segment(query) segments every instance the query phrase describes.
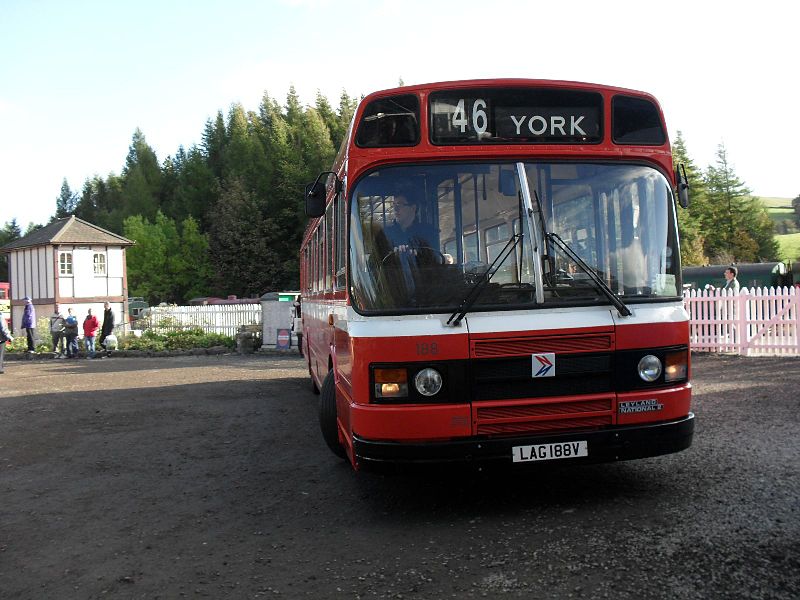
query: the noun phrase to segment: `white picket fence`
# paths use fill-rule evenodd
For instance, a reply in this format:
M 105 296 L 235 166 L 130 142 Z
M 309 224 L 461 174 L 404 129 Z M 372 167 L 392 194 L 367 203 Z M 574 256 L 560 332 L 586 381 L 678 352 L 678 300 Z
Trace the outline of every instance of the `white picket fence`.
M 150 307 L 148 315 L 136 321 L 134 327 L 138 329 L 151 329 L 159 333 L 189 328 L 199 328 L 208 333 L 217 333 L 234 337 L 238 331 L 240 326 L 251 325 L 256 325 L 260 327 L 262 320 L 262 310 L 260 304 L 241 304 L 237 305 L 174 306 L 162 306 Z
M 689 290 L 684 295 L 684 304 L 690 316 L 690 344 L 693 351 L 741 354 L 745 356 L 800 356 L 800 288 L 780 288 L 742 289 L 738 295 L 725 290 Z M 161 333 L 191 327 L 200 328 L 207 332 L 235 336 L 242 325 L 262 325 L 262 307 L 258 304 L 241 305 L 174 306 L 150 307 L 150 315 L 136 321 L 136 329 L 153 329 Z
M 746 356 L 800 356 L 800 288 L 778 288 L 742 289 L 739 294 L 722 290 L 689 290 L 684 295 L 684 303 L 690 315 L 690 344 L 692 350 L 708 352 L 731 353 Z

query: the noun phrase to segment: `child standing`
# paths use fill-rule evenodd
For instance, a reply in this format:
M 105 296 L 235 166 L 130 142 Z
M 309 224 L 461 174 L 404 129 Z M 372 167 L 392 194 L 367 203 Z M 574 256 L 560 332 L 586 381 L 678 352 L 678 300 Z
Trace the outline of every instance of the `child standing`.
M 99 323 L 97 317 L 92 314 L 92 310 L 88 309 L 87 317 L 85 319 L 83 323 L 84 341 L 87 354 L 87 358 L 94 358 L 95 354 L 95 338 L 97 331 L 99 328 Z

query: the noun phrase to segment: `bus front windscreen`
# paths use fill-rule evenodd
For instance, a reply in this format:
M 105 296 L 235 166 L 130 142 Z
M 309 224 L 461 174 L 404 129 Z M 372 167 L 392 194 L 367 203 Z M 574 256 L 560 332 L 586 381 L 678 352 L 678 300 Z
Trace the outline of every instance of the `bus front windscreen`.
M 479 286 L 470 311 L 569 305 L 608 304 L 608 298 L 594 281 L 599 278 L 625 302 L 678 296 L 680 270 L 673 200 L 668 180 L 651 166 L 592 163 L 498 163 L 454 163 L 385 167 L 373 171 L 358 181 L 351 196 L 350 281 L 354 308 L 363 313 L 452 312 Z M 558 245 L 533 241 L 546 239 L 553 233 L 574 253 L 572 258 Z M 541 261 L 541 269 L 534 269 L 534 260 Z M 530 204 L 523 195 L 527 186 Z

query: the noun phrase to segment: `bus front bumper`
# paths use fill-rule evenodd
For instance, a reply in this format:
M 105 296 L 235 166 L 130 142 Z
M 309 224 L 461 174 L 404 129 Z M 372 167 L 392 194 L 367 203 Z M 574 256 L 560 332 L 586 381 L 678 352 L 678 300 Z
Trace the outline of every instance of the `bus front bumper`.
M 479 463 L 515 464 L 594 463 L 628 460 L 670 454 L 686 449 L 691 445 L 694 431 L 694 414 L 690 413 L 684 417 L 673 421 L 614 427 L 600 430 L 556 434 L 490 438 L 471 438 L 431 442 L 395 442 L 364 439 L 353 433 L 353 447 L 357 464 L 365 467 L 382 464 Z M 515 449 L 526 447 L 582 441 L 587 443 L 587 456 L 539 461 L 513 462 Z

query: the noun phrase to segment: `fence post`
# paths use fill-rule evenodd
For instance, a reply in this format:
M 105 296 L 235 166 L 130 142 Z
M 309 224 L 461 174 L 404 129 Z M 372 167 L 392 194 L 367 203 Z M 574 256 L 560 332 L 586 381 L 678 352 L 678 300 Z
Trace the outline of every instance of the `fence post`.
M 789 301 L 792 305 L 790 309 L 794 311 L 794 325 L 795 349 L 796 355 L 800 356 L 800 287 L 789 288 Z
M 740 294 L 733 296 L 735 302 L 737 306 L 736 334 L 737 338 L 737 354 L 744 356 L 749 355 L 750 349 L 750 339 L 747 312 L 748 312 L 750 295 L 749 291 L 746 287 Z

